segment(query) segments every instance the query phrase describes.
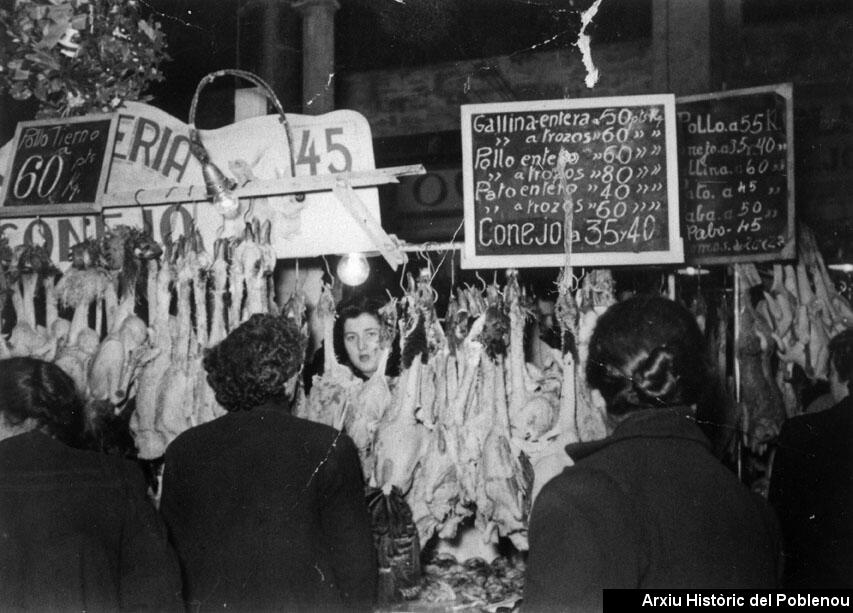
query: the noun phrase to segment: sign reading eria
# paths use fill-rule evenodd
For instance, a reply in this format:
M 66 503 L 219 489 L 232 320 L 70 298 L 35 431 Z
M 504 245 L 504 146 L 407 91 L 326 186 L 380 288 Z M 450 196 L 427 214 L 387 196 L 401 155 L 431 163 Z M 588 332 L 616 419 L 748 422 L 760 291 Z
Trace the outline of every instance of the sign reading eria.
M 675 98 L 669 94 L 659 95 L 468 105 L 462 106 L 465 247 L 462 260 L 465 267 L 528 267 L 573 265 L 601 266 L 683 262 L 678 216 Z
M 5 199 L 0 202 L 0 233 L 12 244 L 41 241 L 57 264 L 65 262 L 69 246 L 89 237 L 102 235 L 107 226 L 123 224 L 150 230 L 154 239 L 165 244 L 192 227 L 199 231 L 208 249 L 217 237 L 242 235 L 246 217 L 271 221 L 273 246 L 278 258 L 288 258 L 373 250 L 376 244 L 331 191 L 314 191 L 299 200 L 285 195 L 241 198 L 242 215 L 233 220 L 223 219 L 208 203 L 200 164 L 190 151 L 188 125 L 161 110 L 143 103 L 128 102 L 115 114 L 19 124 L 17 137 L 0 148 L 0 171 L 7 169 L 2 178 Z M 293 139 L 295 177 L 305 177 L 342 172 L 365 172 L 375 170 L 371 133 L 367 119 L 353 110 L 338 110 L 319 116 L 287 115 Z M 241 185 L 254 181 L 274 180 L 292 176 L 288 136 L 277 114 L 251 118 L 214 130 L 201 130 L 201 139 L 217 166 Z M 355 190 L 367 211 L 377 222 L 381 221 L 377 188 L 356 186 Z M 188 194 L 186 200 L 159 202 L 146 194 L 163 192 Z

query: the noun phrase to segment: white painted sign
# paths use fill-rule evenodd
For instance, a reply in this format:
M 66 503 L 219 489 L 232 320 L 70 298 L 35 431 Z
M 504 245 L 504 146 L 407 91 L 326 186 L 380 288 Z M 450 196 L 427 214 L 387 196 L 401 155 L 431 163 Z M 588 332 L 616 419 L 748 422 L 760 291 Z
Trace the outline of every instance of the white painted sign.
M 292 196 L 255 197 L 241 203 L 244 214 L 234 220 L 224 220 L 207 200 L 157 205 L 143 195 L 154 190 L 204 185 L 200 164 L 189 150 L 189 125 L 153 106 L 132 102 L 119 110 L 114 149 L 106 186 L 107 194 L 128 194 L 126 205 L 103 209 L 101 216 L 51 215 L 0 218 L 0 230 L 13 246 L 30 240 L 50 247 L 52 259 L 58 263 L 65 261 L 69 247 L 84 238 L 102 233 L 105 227 L 121 224 L 151 228 L 155 241 L 168 242 L 170 237 L 180 235 L 192 223 L 200 230 L 208 248 L 216 237 L 232 236 L 242 232 L 246 218 L 272 221 L 273 246 L 280 259 L 375 250 L 375 244 L 331 191 L 309 192 L 301 202 Z M 293 165 L 296 177 L 375 170 L 370 125 L 362 115 L 352 110 L 340 110 L 317 116 L 287 115 L 293 142 Z M 216 130 L 198 131 L 211 159 L 223 172 L 241 184 L 251 180 L 272 180 L 292 177 L 286 131 L 277 114 L 247 119 Z M 354 190 L 377 222 L 381 221 L 378 194 L 374 186 Z M 0 168 L 6 168 L 13 141 L 0 148 Z

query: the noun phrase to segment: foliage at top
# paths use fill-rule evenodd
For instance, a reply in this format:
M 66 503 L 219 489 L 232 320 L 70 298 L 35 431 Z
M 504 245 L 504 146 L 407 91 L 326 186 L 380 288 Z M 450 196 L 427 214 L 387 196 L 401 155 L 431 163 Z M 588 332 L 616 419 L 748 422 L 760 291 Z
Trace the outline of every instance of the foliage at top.
M 136 0 L 18 0 L 12 10 L 0 10 L 2 46 L 0 50 L 0 92 L 7 92 L 15 99 L 24 100 L 34 97 L 40 102 L 38 118 L 61 117 L 113 111 L 126 100 L 147 100 L 151 98 L 142 95 L 149 85 L 164 78 L 158 66 L 167 59 L 165 35 L 158 22 L 140 17 Z

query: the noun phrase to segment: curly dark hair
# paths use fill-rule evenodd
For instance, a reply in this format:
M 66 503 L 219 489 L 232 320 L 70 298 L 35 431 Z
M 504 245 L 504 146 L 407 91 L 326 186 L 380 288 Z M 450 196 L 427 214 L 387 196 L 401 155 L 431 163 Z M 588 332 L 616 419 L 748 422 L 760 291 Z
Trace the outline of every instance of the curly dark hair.
M 691 313 L 673 301 L 654 295 L 638 295 L 610 307 L 599 319 L 591 338 L 587 366 L 587 378 L 590 385 L 600 391 L 606 402 L 608 412 L 616 416 L 643 408 L 658 408 L 697 403 L 701 401 L 712 371 L 705 356 L 703 335 Z
M 219 344 L 205 351 L 203 365 L 208 374 L 207 379 L 215 393 L 217 401 L 228 411 L 249 410 L 271 399 L 293 400 L 285 397 L 285 384 L 302 369 L 306 341 L 294 320 L 279 316 L 267 314 L 255 314 L 234 330 Z
M 73 380 L 60 368 L 52 363 L 29 357 L 14 357 L 0 360 L 0 413 L 9 425 L 16 426 L 31 418 L 36 421 L 38 429 L 68 445 L 79 446 L 84 436 L 85 420 L 84 403 L 77 391 Z

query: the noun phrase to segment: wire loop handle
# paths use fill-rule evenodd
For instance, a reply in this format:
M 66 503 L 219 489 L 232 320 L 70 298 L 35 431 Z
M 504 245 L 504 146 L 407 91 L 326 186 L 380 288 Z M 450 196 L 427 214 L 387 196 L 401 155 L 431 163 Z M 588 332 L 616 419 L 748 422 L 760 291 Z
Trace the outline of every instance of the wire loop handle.
M 293 141 L 290 126 L 287 120 L 285 112 L 279 100 L 270 86 L 258 76 L 248 71 L 237 69 L 222 69 L 205 75 L 199 82 L 193 96 L 189 112 L 190 138 L 194 148 L 194 153 L 202 163 L 209 161 L 209 155 L 202 146 L 195 123 L 198 100 L 202 89 L 218 78 L 224 76 L 231 76 L 238 77 L 250 82 L 261 89 L 269 101 L 271 101 L 280 117 L 280 121 L 286 132 L 291 176 L 295 176 L 295 162 L 293 152 Z

